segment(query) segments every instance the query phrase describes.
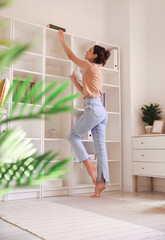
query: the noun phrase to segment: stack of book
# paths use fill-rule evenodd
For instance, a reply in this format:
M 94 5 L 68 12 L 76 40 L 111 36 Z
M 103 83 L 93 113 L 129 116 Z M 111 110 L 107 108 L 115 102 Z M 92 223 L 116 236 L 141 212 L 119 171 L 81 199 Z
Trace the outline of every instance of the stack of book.
M 27 90 L 24 90 L 22 95 L 20 99 L 20 102 L 24 102 L 24 101 L 26 97 L 29 93 L 31 89 L 35 84 L 35 82 L 31 82 L 26 89 Z M 21 86 L 21 84 L 25 81 L 20 80 L 20 81 L 15 80 L 13 81 L 17 81 L 17 86 L 15 91 L 13 95 L 13 101 L 15 101 L 15 98 L 16 94 L 19 90 Z M 33 96 L 29 101 L 30 104 L 33 104 L 34 102 L 35 97 Z

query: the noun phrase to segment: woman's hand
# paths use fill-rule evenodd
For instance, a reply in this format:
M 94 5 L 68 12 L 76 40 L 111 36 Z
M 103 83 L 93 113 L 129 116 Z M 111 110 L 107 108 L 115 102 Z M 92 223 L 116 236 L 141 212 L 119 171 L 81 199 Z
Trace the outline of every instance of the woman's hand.
M 60 28 L 59 30 L 59 37 L 61 42 L 64 42 L 64 33 Z
M 75 72 L 74 70 L 71 76 L 70 74 L 69 76 L 71 79 L 73 83 L 77 82 Z

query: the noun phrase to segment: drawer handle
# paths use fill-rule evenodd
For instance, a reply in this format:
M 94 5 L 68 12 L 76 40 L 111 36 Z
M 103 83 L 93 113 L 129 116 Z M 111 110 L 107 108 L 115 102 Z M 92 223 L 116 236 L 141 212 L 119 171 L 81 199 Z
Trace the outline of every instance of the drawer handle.
M 143 144 L 143 142 L 140 143 Z
M 141 156 L 144 157 L 143 153 Z
M 144 167 L 142 167 L 142 170 L 144 170 Z

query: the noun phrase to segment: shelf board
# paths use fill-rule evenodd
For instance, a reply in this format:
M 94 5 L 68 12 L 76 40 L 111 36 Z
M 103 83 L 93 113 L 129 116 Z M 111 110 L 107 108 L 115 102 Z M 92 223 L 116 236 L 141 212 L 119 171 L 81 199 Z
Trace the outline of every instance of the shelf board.
M 84 112 L 85 110 L 86 109 L 78 108 L 74 108 L 75 112 L 76 111 Z
M 44 188 L 44 184 L 42 188 L 44 192 L 45 189 L 46 191 L 57 190 L 68 190 L 71 188 L 69 187 L 47 187 L 45 186 Z
M 117 85 L 115 85 L 103 83 L 103 87 L 108 87 L 117 88 L 121 88 Z
M 44 138 L 45 141 L 67 141 L 67 139 L 61 138 Z
M 41 138 L 37 138 L 25 137 L 24 140 L 29 139 L 33 141 L 41 141 Z
M 95 188 L 95 185 L 89 184 L 78 184 L 72 187 L 76 189 L 81 188 Z
M 86 109 L 78 108 L 77 107 L 73 109 L 76 111 L 82 112 L 86 111 L 84 110 Z M 111 112 L 107 111 L 108 114 L 116 115 L 120 115 L 120 113 L 118 112 Z
M 100 67 L 101 70 L 108 73 L 119 73 L 119 70 L 116 70 L 104 67 Z
M 54 61 L 67 63 L 71 63 L 71 60 L 63 59 L 64 58 L 59 58 L 48 56 L 46 56 L 46 60 L 48 60 L 52 61 L 50 60 Z
M 108 160 L 108 162 L 122 162 L 119 160 Z
M 35 56 L 42 57 L 44 55 L 40 54 L 34 52 L 28 51 L 23 52 L 26 54 L 32 55 L 30 56 Z
M 42 76 L 42 73 L 38 72 L 25 70 L 21 69 L 13 68 L 13 71 L 20 73 L 25 73 L 29 74 L 38 75 Z
M 118 112 L 111 112 L 107 111 L 108 114 L 115 115 L 120 115 L 120 113 Z
M 120 143 L 120 141 L 116 140 L 105 140 L 106 143 Z M 93 142 L 93 140 L 81 139 L 82 142 Z
M 95 163 L 97 163 L 97 160 L 90 160 L 90 162 Z M 73 163 L 81 163 L 77 160 L 73 160 Z
M 30 106 L 34 105 L 34 104 L 27 103 L 26 106 Z M 25 103 L 20 102 L 16 104 L 20 105 L 23 105 Z M 36 105 L 35 103 L 35 107 L 41 107 L 41 105 L 37 104 Z M 12 101 L 12 104 L 16 103 Z M 38 120 L 40 120 L 39 118 Z
M 108 162 L 120 162 L 120 160 L 108 160 Z M 90 160 L 90 162 L 95 163 L 97 163 L 97 160 Z M 73 160 L 73 163 L 81 163 L 77 160 Z
M 68 77 L 64 77 L 56 75 L 46 74 L 45 73 L 45 77 L 47 77 L 58 78 L 64 80 L 68 80 Z

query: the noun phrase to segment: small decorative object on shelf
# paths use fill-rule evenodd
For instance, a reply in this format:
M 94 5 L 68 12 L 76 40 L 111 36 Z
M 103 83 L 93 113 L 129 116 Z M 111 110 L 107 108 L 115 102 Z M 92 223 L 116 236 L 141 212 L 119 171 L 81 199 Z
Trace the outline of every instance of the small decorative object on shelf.
M 160 105 L 156 103 L 154 104 L 151 103 L 150 105 L 145 105 L 141 107 L 142 114 L 143 114 L 141 118 L 144 122 L 148 124 L 149 125 L 145 126 L 146 134 L 150 134 L 152 129 L 152 126 L 155 120 L 160 120 L 161 118 L 160 116 L 161 110 L 159 106 Z
M 162 120 L 155 120 L 153 124 L 152 131 L 153 134 L 159 134 L 163 133 L 164 121 Z
M 51 28 L 57 30 L 61 29 L 62 31 L 66 32 L 66 29 L 63 28 L 52 24 L 49 24 L 45 27 Z
M 111 61 L 111 68 L 115 70 L 117 70 L 117 49 L 114 49 L 110 51 L 111 55 L 110 57 Z
M 88 132 L 88 140 L 93 140 L 92 133 L 90 129 Z
M 56 138 L 57 136 L 57 132 L 53 127 L 50 131 L 50 137 L 52 138 Z

